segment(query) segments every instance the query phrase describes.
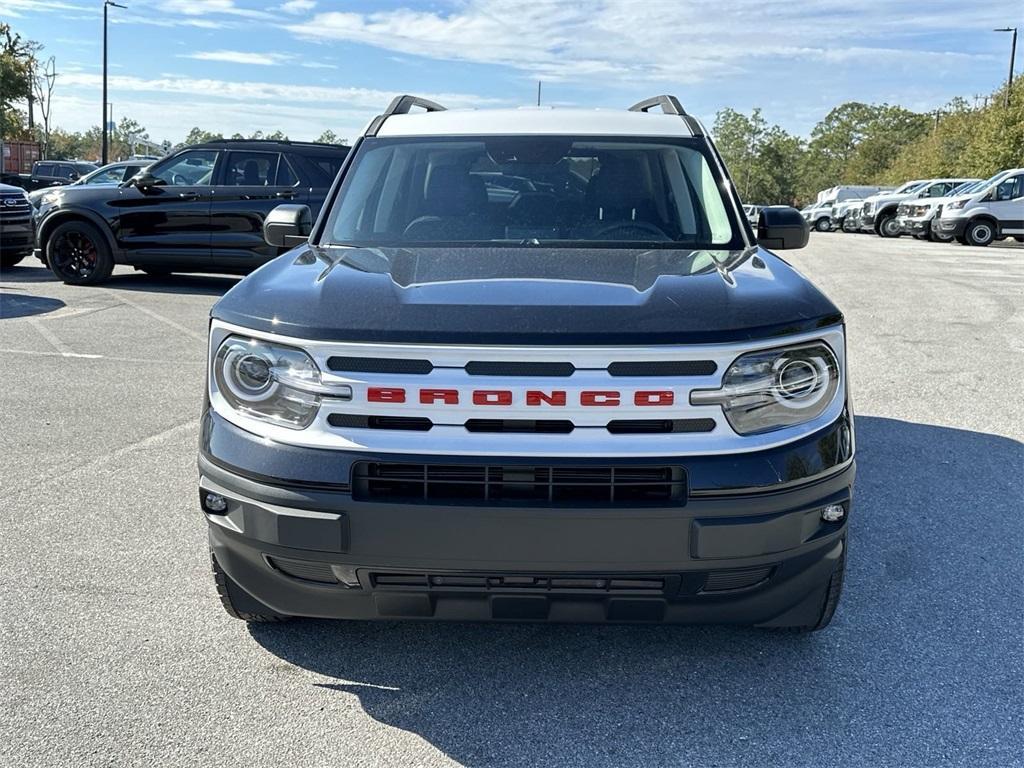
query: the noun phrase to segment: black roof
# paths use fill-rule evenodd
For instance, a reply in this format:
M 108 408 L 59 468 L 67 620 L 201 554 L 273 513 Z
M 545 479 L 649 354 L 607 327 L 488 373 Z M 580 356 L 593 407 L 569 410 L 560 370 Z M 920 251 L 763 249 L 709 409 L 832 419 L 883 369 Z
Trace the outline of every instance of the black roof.
M 190 148 L 223 148 L 261 150 L 275 150 L 300 149 L 304 151 L 310 151 L 336 154 L 338 150 L 348 151 L 348 146 L 315 142 L 307 142 L 286 140 L 256 139 L 219 139 L 188 146 Z

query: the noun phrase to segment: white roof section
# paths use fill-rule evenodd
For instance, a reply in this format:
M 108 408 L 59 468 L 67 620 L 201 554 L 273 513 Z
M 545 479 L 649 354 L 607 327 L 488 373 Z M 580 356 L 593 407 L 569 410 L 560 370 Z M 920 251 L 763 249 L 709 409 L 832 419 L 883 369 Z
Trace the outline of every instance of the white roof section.
M 584 109 L 520 108 L 516 109 L 473 110 L 450 110 L 392 115 L 386 118 L 375 135 L 382 137 L 409 136 L 439 136 L 536 135 L 572 135 L 662 137 L 689 137 L 694 136 L 682 116 L 657 113 L 635 112 L 626 110 Z

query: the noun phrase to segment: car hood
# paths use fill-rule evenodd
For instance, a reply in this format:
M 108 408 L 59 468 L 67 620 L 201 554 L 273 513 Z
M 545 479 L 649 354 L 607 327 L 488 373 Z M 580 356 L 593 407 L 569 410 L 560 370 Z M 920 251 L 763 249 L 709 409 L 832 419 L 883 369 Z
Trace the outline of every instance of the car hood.
M 782 259 L 758 247 L 732 252 L 708 252 L 673 249 L 513 248 L 375 248 L 319 247 L 304 245 L 266 264 L 229 291 L 212 309 L 213 317 L 248 328 L 300 338 L 344 341 L 482 344 L 610 345 L 707 343 L 771 337 L 813 330 L 843 321 L 839 310 L 815 287 Z

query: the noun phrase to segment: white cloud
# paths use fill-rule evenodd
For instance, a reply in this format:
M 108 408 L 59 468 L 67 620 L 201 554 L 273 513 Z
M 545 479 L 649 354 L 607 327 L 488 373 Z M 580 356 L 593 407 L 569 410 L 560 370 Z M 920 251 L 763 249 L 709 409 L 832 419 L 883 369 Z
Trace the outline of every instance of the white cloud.
M 179 54 L 179 58 L 187 58 L 206 61 L 224 62 L 247 65 L 276 66 L 291 60 L 291 55 L 276 53 L 260 53 L 224 50 L 216 51 L 201 51 L 188 54 Z
M 934 1 L 920 17 L 915 6 L 913 24 L 887 4 L 850 3 L 846 0 L 729 0 L 673 0 L 603 0 L 585 3 L 508 0 L 462 0 L 443 11 L 403 8 L 365 12 L 329 11 L 286 27 L 301 38 L 321 41 L 342 40 L 360 43 L 404 54 L 509 67 L 529 76 L 548 80 L 692 83 L 761 72 L 764 58 L 802 59 L 809 64 L 843 61 L 922 63 L 970 54 L 883 45 L 884 37 L 928 30 L 946 30 L 961 34 L 970 29 L 987 29 L 1003 12 L 996 0 L 966 4 Z
M 323 62 L 309 61 L 301 62 L 302 67 L 313 69 L 339 69 L 338 65 Z
M 288 0 L 278 6 L 278 10 L 291 14 L 299 15 L 313 10 L 317 4 L 315 0 Z

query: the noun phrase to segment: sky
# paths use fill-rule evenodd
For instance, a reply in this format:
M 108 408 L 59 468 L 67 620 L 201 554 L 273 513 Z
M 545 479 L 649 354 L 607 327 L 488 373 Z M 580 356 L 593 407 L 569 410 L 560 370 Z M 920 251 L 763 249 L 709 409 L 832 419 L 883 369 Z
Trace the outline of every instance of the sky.
M 146 127 L 152 139 L 179 142 L 193 126 L 226 134 L 283 131 L 295 140 L 310 140 L 326 129 L 350 139 L 398 93 L 420 94 L 453 108 L 535 104 L 537 80 L 543 81 L 542 104 L 620 109 L 657 93 L 675 93 L 688 111 L 710 124 L 717 110 L 727 106 L 745 112 L 759 106 L 770 121 L 804 137 L 832 107 L 845 101 L 888 102 L 921 111 L 936 110 L 953 98 L 988 94 L 1006 81 L 1011 35 L 992 31 L 994 27 L 1024 26 L 1023 0 L 503 0 L 117 0 L 128 8 L 110 8 L 109 97 L 116 120 L 128 115 Z M 40 41 L 58 65 L 52 122 L 73 131 L 100 124 L 102 53 L 102 0 L 0 0 L 0 17 L 24 37 Z M 1016 69 L 1024 67 L 1024 38 Z

